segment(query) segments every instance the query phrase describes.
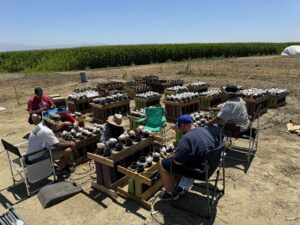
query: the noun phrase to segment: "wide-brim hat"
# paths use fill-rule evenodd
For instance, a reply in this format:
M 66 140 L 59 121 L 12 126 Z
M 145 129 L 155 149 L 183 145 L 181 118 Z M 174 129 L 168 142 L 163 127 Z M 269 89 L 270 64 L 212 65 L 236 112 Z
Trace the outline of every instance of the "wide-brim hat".
M 108 123 L 112 125 L 120 127 L 124 127 L 125 126 L 125 122 L 123 120 L 123 116 L 120 114 L 115 114 L 113 115 L 108 117 L 107 122 Z
M 46 119 L 47 122 L 55 125 L 60 125 L 62 123 L 60 115 L 56 114 L 49 114 L 47 118 Z
M 240 87 L 238 85 L 232 84 L 227 84 L 224 89 L 224 92 L 228 94 L 239 94 L 240 92 Z

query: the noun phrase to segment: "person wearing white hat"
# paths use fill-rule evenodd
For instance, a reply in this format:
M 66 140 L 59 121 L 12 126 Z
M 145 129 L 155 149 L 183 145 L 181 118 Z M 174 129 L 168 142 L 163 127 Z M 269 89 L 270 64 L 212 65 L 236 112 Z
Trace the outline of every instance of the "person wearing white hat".
M 75 144 L 73 141 L 67 141 L 59 140 L 55 135 L 53 131 L 58 126 L 62 123 L 59 114 L 50 114 L 45 120 L 38 124 L 35 128 L 30 134 L 28 142 L 28 146 L 27 153 L 32 153 L 45 148 L 50 149 L 54 148 L 52 154 L 54 159 L 61 159 L 59 164 L 62 169 L 66 169 L 73 170 L 69 165 L 70 158 L 73 152 L 76 151 Z M 39 157 L 38 155 L 34 157 Z
M 120 114 L 115 114 L 113 115 L 108 117 L 108 118 L 101 131 L 100 143 L 101 142 L 103 143 L 109 140 L 111 138 L 117 138 L 122 134 L 125 132 L 125 124 L 123 118 L 124 117 Z

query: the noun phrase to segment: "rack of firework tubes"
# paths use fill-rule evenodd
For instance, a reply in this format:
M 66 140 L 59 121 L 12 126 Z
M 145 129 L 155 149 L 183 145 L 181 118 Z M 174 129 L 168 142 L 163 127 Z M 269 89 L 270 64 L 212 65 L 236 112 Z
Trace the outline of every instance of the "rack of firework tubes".
M 157 163 L 160 159 L 160 154 L 153 153 L 154 137 L 144 136 L 139 142 L 133 141 L 130 146 L 127 146 L 127 142 L 125 140 L 123 148 L 118 150 L 114 147 L 111 148 L 109 156 L 99 150 L 94 153 L 88 153 L 88 158 L 94 160 L 96 167 L 96 172 L 97 178 L 96 183 L 92 183 L 92 187 L 101 191 L 113 197 L 117 197 L 118 194 L 138 202 L 147 209 L 150 209 L 150 203 L 146 201 L 158 190 L 162 187 L 162 183 L 158 178 L 158 168 L 159 164 Z
M 93 119 L 95 122 L 102 123 L 106 122 L 107 118 L 112 115 L 116 113 L 124 115 L 128 114 L 130 110 L 130 100 L 122 94 L 118 94 L 112 97 L 109 96 L 97 99 L 94 99 L 94 103 L 91 103 L 93 114 Z

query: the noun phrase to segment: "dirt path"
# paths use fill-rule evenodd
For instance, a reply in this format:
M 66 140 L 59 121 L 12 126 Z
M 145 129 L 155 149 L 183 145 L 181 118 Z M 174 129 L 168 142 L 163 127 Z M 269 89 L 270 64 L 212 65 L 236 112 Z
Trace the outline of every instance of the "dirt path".
M 6 156 L 1 145 L 0 150 L 0 203 L 11 202 L 17 210 L 29 224 L 79 224 L 157 224 L 158 222 L 168 224 L 299 224 L 300 218 L 300 169 L 299 165 L 300 155 L 300 141 L 299 137 L 286 133 L 286 122 L 292 120 L 300 125 L 300 58 L 266 57 L 251 57 L 246 58 L 194 60 L 187 62 L 158 64 L 87 71 L 89 82 L 83 85 L 79 83 L 79 72 L 28 74 L 0 74 L 0 106 L 8 109 L 0 112 L 0 137 L 14 143 L 18 143 L 23 141 L 22 137 L 32 129 L 27 123 L 26 102 L 28 98 L 32 93 L 34 86 L 41 85 L 48 94 L 58 93 L 66 97 L 75 88 L 86 86 L 93 86 L 104 79 L 121 79 L 125 69 L 128 75 L 128 79 L 150 73 L 157 74 L 161 77 L 171 79 L 177 78 L 184 79 L 186 83 L 192 81 L 204 81 L 209 83 L 211 87 L 219 87 L 227 83 L 236 83 L 245 87 L 259 87 L 263 88 L 276 87 L 287 88 L 290 92 L 287 105 L 278 109 L 269 110 L 260 120 L 261 128 L 259 144 L 259 148 L 249 168 L 246 165 L 231 161 L 226 161 L 226 193 L 218 202 L 215 214 L 211 220 L 206 220 L 188 213 L 173 208 L 169 202 L 161 202 L 156 199 L 153 208 L 158 212 L 152 217 L 149 212 L 139 207 L 136 203 L 119 198 L 115 201 L 100 193 L 90 188 L 90 180 L 96 178 L 92 168 L 87 164 L 81 165 L 71 177 L 82 184 L 83 192 L 53 207 L 46 209 L 42 208 L 36 196 L 19 202 L 18 198 L 23 198 L 25 194 L 23 187 L 7 188 L 12 184 L 9 174 L 9 169 Z M 187 206 L 201 213 L 206 204 L 205 199 L 193 190 L 178 202 Z M 188 63 L 192 71 L 192 75 L 178 75 L 183 73 Z M 20 97 L 20 106 L 16 100 L 13 85 L 17 87 Z M 175 133 L 168 133 L 168 137 L 173 137 Z M 5 209 L 0 207 L 0 214 Z

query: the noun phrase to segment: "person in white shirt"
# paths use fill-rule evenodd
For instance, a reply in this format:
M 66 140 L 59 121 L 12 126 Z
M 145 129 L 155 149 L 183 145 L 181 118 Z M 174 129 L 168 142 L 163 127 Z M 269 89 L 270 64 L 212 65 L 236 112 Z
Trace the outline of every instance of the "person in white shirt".
M 60 116 L 57 114 L 50 114 L 45 120 L 38 124 L 32 132 L 31 132 L 29 137 L 27 153 L 32 153 L 45 148 L 50 149 L 54 148 L 52 151 L 53 159 L 60 159 L 60 164 L 61 169 L 71 169 L 69 165 L 68 166 L 72 153 L 76 151 L 75 142 L 69 141 L 59 140 L 55 135 L 53 131 L 57 126 L 61 124 Z M 38 154 L 33 157 L 36 158 L 40 156 Z
M 225 91 L 228 95 L 229 96 L 229 100 L 224 103 L 216 117 L 209 121 L 204 124 L 204 128 L 208 129 L 214 137 L 219 137 L 222 129 L 225 124 L 233 124 L 239 126 L 240 126 L 240 130 L 241 132 L 245 131 L 249 128 L 250 122 L 247 111 L 246 107 L 246 103 L 238 96 L 240 89 L 237 85 L 230 84 L 225 87 Z

